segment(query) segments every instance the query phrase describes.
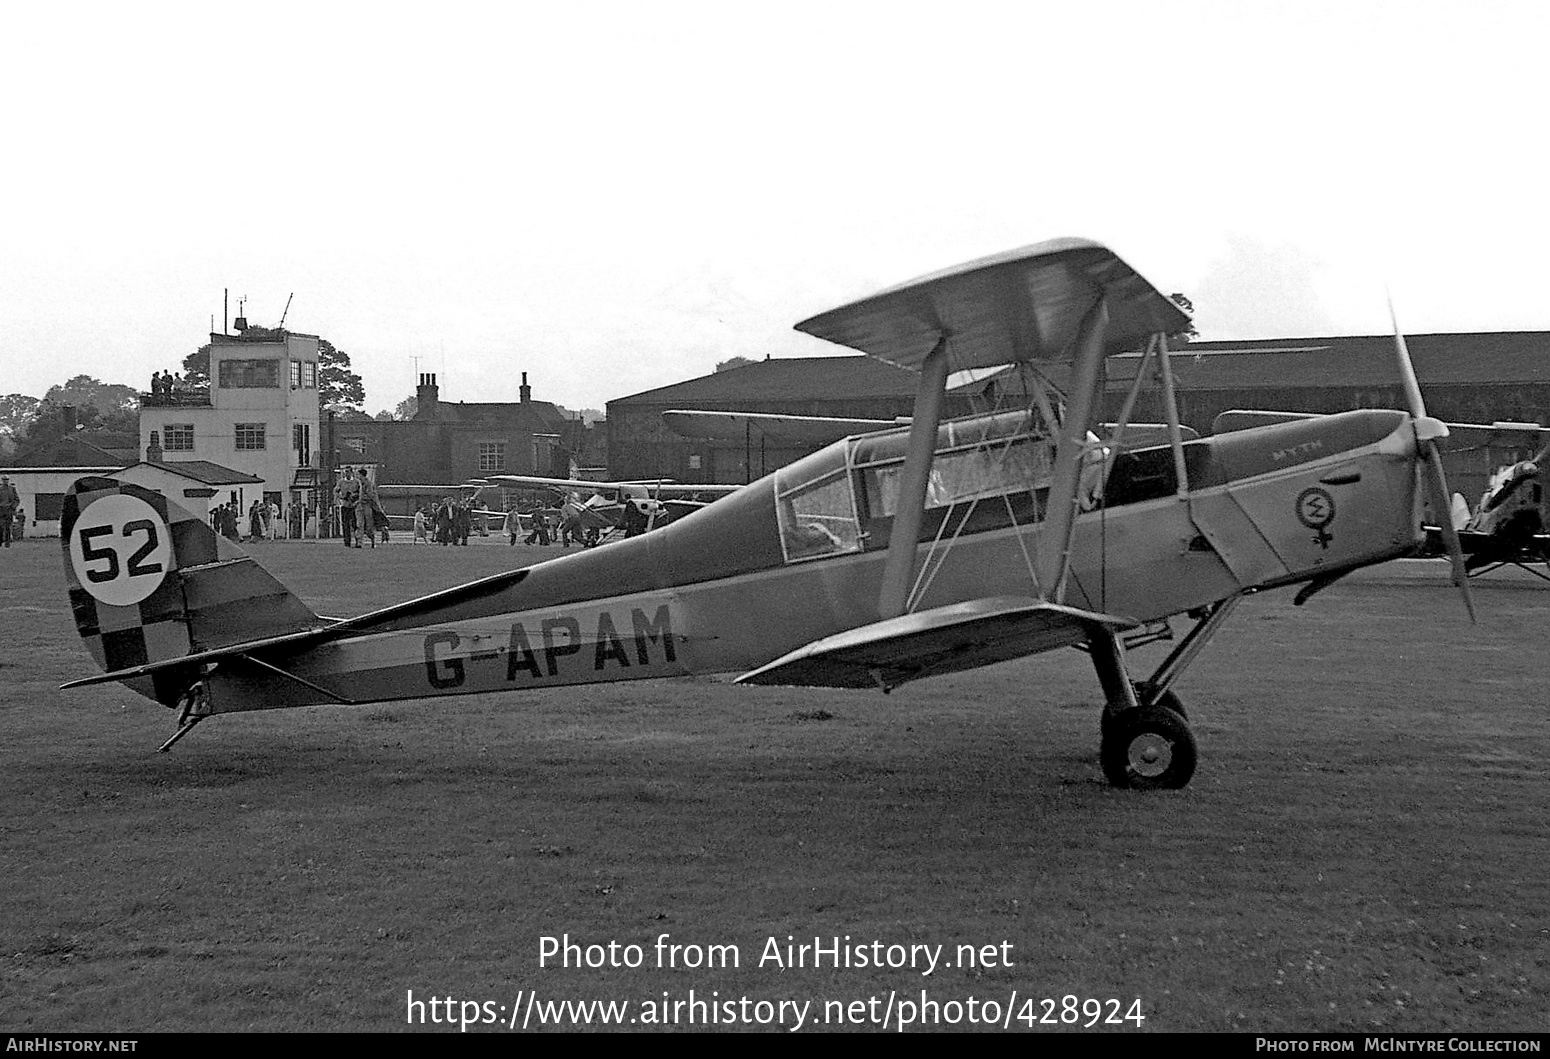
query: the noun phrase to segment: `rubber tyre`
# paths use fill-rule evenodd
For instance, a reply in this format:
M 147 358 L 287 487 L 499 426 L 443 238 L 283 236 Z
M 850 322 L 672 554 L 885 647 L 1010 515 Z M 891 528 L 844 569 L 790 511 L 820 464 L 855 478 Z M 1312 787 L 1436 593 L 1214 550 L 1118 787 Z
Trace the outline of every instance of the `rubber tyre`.
M 1192 778 L 1197 762 L 1197 746 L 1187 721 L 1173 711 L 1153 706 L 1125 711 L 1107 719 L 1100 749 L 1100 763 L 1106 779 L 1117 788 L 1147 790 L 1184 788 Z
M 1186 709 L 1174 691 L 1170 687 L 1154 705 L 1171 711 L 1188 720 L 1188 715 Z M 1147 682 L 1137 682 L 1135 686 L 1138 699 L 1145 701 L 1149 689 Z
M 1187 711 L 1179 698 L 1170 688 L 1162 696 L 1156 705 L 1164 709 L 1171 711 L 1187 721 L 1188 717 Z M 1107 708 L 1100 716 L 1100 734 L 1102 738 L 1106 738 L 1110 727 L 1112 714 Z M 1147 690 L 1146 682 L 1136 682 L 1134 686 L 1138 699 L 1144 702 Z

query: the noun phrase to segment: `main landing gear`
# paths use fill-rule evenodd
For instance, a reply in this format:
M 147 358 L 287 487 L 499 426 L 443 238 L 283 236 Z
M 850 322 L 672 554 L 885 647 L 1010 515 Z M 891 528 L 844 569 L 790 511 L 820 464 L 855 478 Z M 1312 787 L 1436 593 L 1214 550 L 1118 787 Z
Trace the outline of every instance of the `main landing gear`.
M 1133 683 L 1128 676 L 1122 645 L 1111 629 L 1095 630 L 1090 643 L 1090 653 L 1107 701 L 1101 720 L 1100 764 L 1106 778 L 1115 787 L 1137 789 L 1180 789 L 1191 780 L 1197 763 L 1197 747 L 1182 703 L 1170 687 L 1220 627 L 1237 604 L 1239 597 L 1232 597 L 1206 608 L 1190 631 L 1147 681 Z

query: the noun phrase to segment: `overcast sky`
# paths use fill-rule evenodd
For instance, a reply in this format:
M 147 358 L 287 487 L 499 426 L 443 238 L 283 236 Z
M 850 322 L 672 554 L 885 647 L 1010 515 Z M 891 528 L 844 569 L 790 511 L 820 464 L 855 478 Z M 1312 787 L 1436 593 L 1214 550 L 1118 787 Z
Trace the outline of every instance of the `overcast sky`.
M 701 3 L 303 4 L 12 4 L 0 37 L 0 391 L 37 394 L 77 373 L 145 387 L 153 369 L 174 368 L 221 323 L 223 287 L 256 324 L 275 325 L 294 291 L 286 327 L 323 336 L 351 355 L 373 413 L 413 393 L 416 369 L 439 374 L 444 400 L 515 400 L 524 369 L 537 396 L 576 409 L 710 372 L 719 359 L 841 352 L 791 329 L 797 320 L 921 273 L 1043 239 L 1072 234 L 1104 241 L 1163 290 L 1189 294 L 1205 339 L 1384 332 L 1386 284 L 1408 332 L 1548 328 L 1550 5 L 1542 3 L 1296 2 Z

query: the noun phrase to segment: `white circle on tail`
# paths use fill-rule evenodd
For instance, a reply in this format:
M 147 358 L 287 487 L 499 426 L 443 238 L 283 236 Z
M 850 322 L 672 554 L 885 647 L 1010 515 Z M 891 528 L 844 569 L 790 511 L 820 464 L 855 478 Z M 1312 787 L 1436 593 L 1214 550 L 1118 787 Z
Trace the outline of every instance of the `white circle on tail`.
M 149 503 L 131 495 L 119 493 L 105 496 L 90 504 L 77 520 L 69 542 L 71 562 L 78 582 L 93 598 L 111 606 L 130 606 L 145 600 L 160 586 L 172 565 L 172 541 L 168 525 Z

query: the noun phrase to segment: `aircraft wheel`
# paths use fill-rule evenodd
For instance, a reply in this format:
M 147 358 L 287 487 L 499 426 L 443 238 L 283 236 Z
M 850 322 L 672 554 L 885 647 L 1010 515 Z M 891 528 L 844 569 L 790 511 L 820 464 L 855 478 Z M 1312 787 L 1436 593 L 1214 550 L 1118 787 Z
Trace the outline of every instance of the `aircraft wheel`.
M 1137 789 L 1178 789 L 1187 785 L 1193 774 L 1197 761 L 1197 748 L 1187 721 L 1173 711 L 1155 706 L 1142 707 L 1106 717 L 1100 753 L 1100 763 L 1105 776 L 1114 787 Z

